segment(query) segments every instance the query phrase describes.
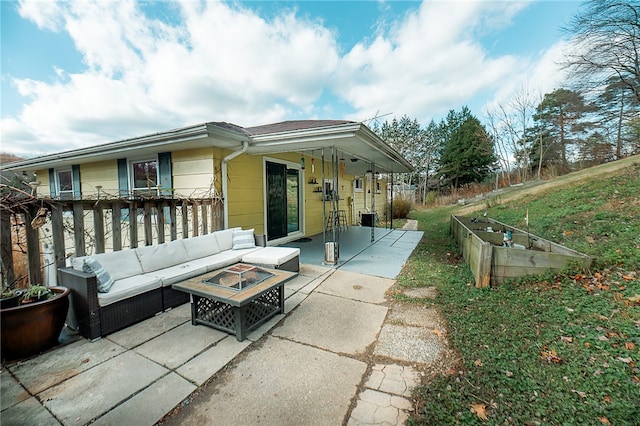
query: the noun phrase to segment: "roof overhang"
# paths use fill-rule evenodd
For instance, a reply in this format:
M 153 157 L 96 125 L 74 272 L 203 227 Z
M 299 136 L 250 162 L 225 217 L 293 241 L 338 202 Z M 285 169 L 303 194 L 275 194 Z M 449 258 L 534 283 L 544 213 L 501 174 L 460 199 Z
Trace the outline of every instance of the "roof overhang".
M 276 153 L 297 152 L 303 155 L 321 158 L 324 154 L 325 160 L 330 160 L 333 155 L 337 156 L 339 161 L 344 162 L 345 172 L 354 175 L 362 175 L 369 171 L 388 173 L 402 173 L 414 171 L 413 166 L 399 154 L 390 147 L 366 126 L 360 123 L 347 123 L 335 126 L 291 131 L 257 135 L 253 135 L 247 152 L 251 154 L 269 154 Z
M 82 164 L 128 157 L 142 157 L 159 153 L 207 147 L 218 147 L 233 150 L 239 150 L 244 142 L 248 142 L 248 154 L 263 155 L 295 152 L 306 156 L 331 160 L 332 156 L 344 163 L 344 171 L 349 174 L 362 175 L 369 171 L 385 173 L 400 173 L 413 171 L 413 166 L 383 141 L 367 127 L 361 123 L 347 122 L 335 125 L 257 134 L 252 135 L 243 128 L 225 123 L 210 122 L 202 124 L 99 145 L 72 150 L 5 164 L 0 169 L 16 172 L 68 167 L 74 164 Z

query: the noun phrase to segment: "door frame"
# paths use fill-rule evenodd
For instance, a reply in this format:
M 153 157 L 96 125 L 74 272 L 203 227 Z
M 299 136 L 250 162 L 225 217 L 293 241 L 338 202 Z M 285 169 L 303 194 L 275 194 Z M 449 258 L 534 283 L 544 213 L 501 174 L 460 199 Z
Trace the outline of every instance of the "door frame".
M 299 173 L 299 198 L 298 202 L 299 214 L 299 230 L 291 233 L 289 232 L 287 236 L 269 241 L 267 235 L 267 245 L 277 245 L 295 240 L 301 238 L 306 234 L 305 227 L 305 172 L 299 163 L 272 157 L 263 156 L 262 159 L 263 205 L 263 222 L 266 235 L 268 228 L 267 218 L 268 214 L 267 195 L 267 162 L 276 163 L 284 165 L 289 169 L 296 169 Z

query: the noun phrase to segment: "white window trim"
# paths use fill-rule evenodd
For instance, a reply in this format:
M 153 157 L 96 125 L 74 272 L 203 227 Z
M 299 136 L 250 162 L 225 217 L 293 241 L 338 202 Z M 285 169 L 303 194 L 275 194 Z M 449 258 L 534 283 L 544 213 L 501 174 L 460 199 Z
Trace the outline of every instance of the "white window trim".
M 59 197 L 68 195 L 73 197 L 74 191 L 74 185 L 73 172 L 71 168 L 64 168 L 60 169 L 55 169 L 55 183 L 56 193 Z M 62 190 L 61 187 L 59 175 L 62 172 L 69 172 L 71 176 L 71 190 Z
M 284 237 L 266 242 L 268 246 L 281 244 L 295 240 L 305 235 L 305 214 L 305 169 L 302 169 L 300 163 L 293 162 L 273 157 L 263 156 L 262 161 L 263 170 L 262 171 L 263 195 L 263 224 L 265 236 L 267 231 L 267 193 L 266 170 L 266 163 L 268 162 L 286 165 L 288 169 L 295 169 L 299 171 L 299 230 L 292 233 Z
M 364 179 L 361 177 L 359 177 L 354 179 L 354 192 L 363 192 L 364 190 Z M 360 182 L 360 187 L 357 186 L 357 182 Z
M 128 165 L 127 169 L 130 188 L 130 193 L 134 194 L 138 192 L 149 191 L 154 191 L 158 194 L 159 166 L 159 161 L 157 156 L 152 157 L 147 157 L 128 159 Z M 148 188 L 147 187 L 141 188 L 135 187 L 134 169 L 133 164 L 143 162 L 150 162 L 153 161 L 156 163 L 156 186 Z

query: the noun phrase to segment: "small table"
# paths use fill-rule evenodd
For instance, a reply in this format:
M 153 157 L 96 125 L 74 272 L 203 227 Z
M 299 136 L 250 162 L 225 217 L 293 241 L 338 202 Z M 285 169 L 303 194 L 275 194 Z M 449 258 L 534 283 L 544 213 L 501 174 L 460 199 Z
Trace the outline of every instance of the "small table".
M 174 284 L 172 288 L 190 294 L 192 321 L 192 325 L 203 324 L 235 335 L 238 341 L 243 341 L 246 337 L 247 332 L 257 328 L 275 315 L 284 313 L 284 284 L 299 274 L 283 270 L 272 269 L 239 263 L 230 267 L 211 272 Z M 244 276 L 251 268 L 266 272 L 271 275 L 254 285 L 233 283 L 227 277 L 214 284 L 205 281 L 241 271 Z

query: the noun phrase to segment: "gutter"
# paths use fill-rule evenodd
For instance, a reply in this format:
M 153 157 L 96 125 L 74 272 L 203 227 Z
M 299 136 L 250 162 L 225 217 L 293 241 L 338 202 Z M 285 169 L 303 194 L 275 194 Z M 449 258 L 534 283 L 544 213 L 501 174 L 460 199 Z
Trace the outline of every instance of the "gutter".
M 222 159 L 221 169 L 222 175 L 222 185 L 223 207 L 223 228 L 226 229 L 228 228 L 228 199 L 227 195 L 228 189 L 228 180 L 227 163 L 231 160 L 244 153 L 247 151 L 249 145 L 249 141 L 242 141 L 242 148 L 238 150 L 233 152 Z

